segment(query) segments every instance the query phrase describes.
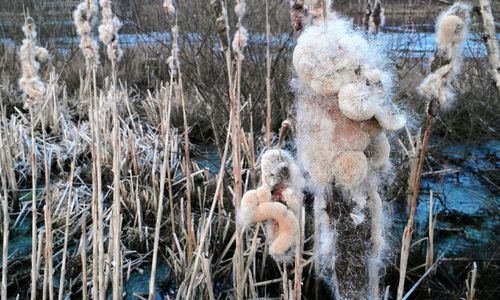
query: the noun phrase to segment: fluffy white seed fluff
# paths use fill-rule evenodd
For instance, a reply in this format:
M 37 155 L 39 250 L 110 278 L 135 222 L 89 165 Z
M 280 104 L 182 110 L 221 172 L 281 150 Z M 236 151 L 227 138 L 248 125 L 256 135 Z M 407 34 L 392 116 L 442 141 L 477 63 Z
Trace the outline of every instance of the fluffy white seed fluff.
M 49 54 L 46 49 L 36 45 L 36 36 L 37 38 L 36 26 L 33 20 L 29 17 L 28 17 L 22 29 L 25 35 L 20 51 L 21 71 L 22 75 L 18 82 L 21 89 L 27 96 L 26 102 L 26 106 L 31 108 L 37 105 L 39 99 L 45 92 L 45 85 L 39 77 L 40 62 L 46 62 L 49 58 Z
M 118 63 L 122 58 L 123 52 L 120 46 L 119 41 L 118 32 L 122 26 L 121 21 L 117 18 L 113 16 L 111 0 L 100 0 L 101 11 L 102 19 L 102 23 L 99 27 L 99 38 L 107 48 L 107 54 L 109 59 Z
M 470 5 L 462 3 L 456 3 L 438 17 L 436 25 L 436 36 L 437 48 L 436 53 L 431 64 L 431 72 L 423 81 L 417 90 L 423 97 L 429 100 L 433 99 L 438 100 L 442 108 L 449 108 L 453 100 L 453 83 L 461 69 L 463 57 L 462 54 L 462 46 L 467 35 L 470 25 L 470 14 L 472 9 Z
M 163 2 L 163 6 L 167 13 L 171 16 L 175 16 L 176 10 L 172 0 L 164 0 Z
M 235 12 L 239 20 L 240 18 L 240 20 L 246 15 L 247 11 L 247 7 L 246 2 L 245 0 L 237 0 L 236 3 L 235 8 Z
M 365 38 L 363 34 L 353 29 L 350 23 L 340 18 L 333 18 L 328 22 L 307 28 L 298 40 L 293 55 L 293 63 L 298 75 L 302 82 L 310 87 L 317 94 L 325 96 L 338 97 L 340 108 L 347 117 L 357 121 L 362 121 L 370 119 L 378 114 L 385 117 L 395 115 L 389 95 L 392 84 L 392 74 L 388 67 L 387 59 L 382 48 Z M 392 130 L 402 128 L 401 121 L 405 120 L 403 116 L 399 116 L 392 119 L 381 120 L 381 124 L 384 129 Z M 397 124 L 387 124 L 393 121 Z
M 86 64 L 91 68 L 97 66 L 99 63 L 98 42 L 92 37 L 92 31 L 93 19 L 97 13 L 97 8 L 94 2 L 94 0 L 90 1 L 85 0 L 79 4 L 73 14 L 73 18 L 76 28 L 77 33 L 80 37 L 80 42 L 79 46 L 82 51 L 86 61 Z
M 233 51 L 242 55 L 242 53 L 244 49 L 247 45 L 248 39 L 248 34 L 247 30 L 244 26 L 240 26 L 236 32 L 235 32 L 232 45 Z

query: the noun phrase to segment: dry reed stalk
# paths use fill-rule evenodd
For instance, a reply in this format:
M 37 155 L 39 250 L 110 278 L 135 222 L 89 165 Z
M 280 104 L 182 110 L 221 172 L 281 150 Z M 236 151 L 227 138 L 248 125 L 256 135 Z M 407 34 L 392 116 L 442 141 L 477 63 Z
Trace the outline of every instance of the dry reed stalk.
M 30 115 L 31 151 L 31 161 L 32 183 L 32 241 L 31 264 L 31 300 L 36 300 L 36 285 L 38 278 L 37 267 L 38 263 L 36 253 L 37 255 L 37 234 L 38 230 L 37 223 L 37 208 L 36 199 L 37 177 L 37 166 L 36 147 L 36 143 L 34 129 L 35 125 L 34 123 L 35 118 L 33 108 L 30 107 L 29 111 Z
M 120 125 L 117 108 L 117 98 L 113 97 L 114 99 L 112 112 L 113 116 L 113 167 L 112 165 L 113 173 L 113 199 L 112 226 L 113 256 L 113 260 L 112 264 L 113 268 L 112 283 L 112 291 L 113 299 L 120 299 L 122 296 L 121 280 L 122 276 L 122 265 L 120 244 L 121 230 L 120 190 L 120 166 L 121 158 L 120 135 Z
M 420 181 L 428 145 L 433 119 L 432 115 L 428 113 L 427 120 L 427 124 L 421 144 L 420 143 L 420 138 L 416 138 L 416 146 L 409 135 L 411 145 L 413 148 L 413 154 L 410 158 L 410 176 L 408 180 L 408 201 L 410 205 L 410 211 L 408 219 L 407 226 L 405 227 L 402 239 L 401 254 L 399 271 L 400 269 L 399 281 L 397 293 L 397 299 L 401 300 L 403 296 L 405 279 L 410 247 L 411 237 L 412 237 L 415 215 L 418 202 L 418 197 L 420 189 Z
M 42 133 L 42 137 L 44 152 L 44 163 L 45 185 L 45 204 L 46 208 L 45 229 L 46 236 L 45 245 L 45 262 L 48 276 L 47 280 L 48 286 L 49 299 L 52 300 L 54 299 L 54 293 L 53 289 L 54 285 L 53 278 L 53 244 L 52 221 L 52 196 L 51 189 L 50 174 L 51 170 L 49 161 L 51 160 L 48 155 L 47 145 L 46 140 L 46 136 L 45 121 L 44 116 L 41 116 Z
M 95 299 L 100 299 L 99 294 L 99 285 L 98 281 L 99 267 L 99 259 L 98 261 L 99 252 L 97 240 L 98 240 L 99 225 L 98 220 L 98 204 L 97 181 L 97 155 L 96 134 L 96 122 L 95 118 L 96 118 L 94 111 L 95 111 L 95 100 L 90 98 L 90 103 L 89 118 L 91 129 L 91 142 L 92 140 L 91 148 L 92 170 L 92 203 L 91 207 L 92 219 L 92 250 L 93 248 L 92 257 L 92 297 Z M 92 73 L 95 74 L 95 71 Z
M 268 150 L 271 148 L 271 69 L 270 46 L 270 34 L 269 11 L 269 0 L 266 0 L 265 4 L 266 16 L 266 146 Z
M 432 266 L 434 258 L 434 251 L 433 247 L 434 241 L 434 225 L 435 221 L 433 219 L 433 192 L 431 189 L 430 193 L 429 204 L 429 208 L 428 223 L 429 221 L 428 230 L 427 252 L 426 255 L 426 270 L 427 270 Z
M 77 148 L 75 147 L 71 164 L 70 168 L 69 189 L 66 209 L 65 224 L 64 237 L 64 241 L 62 259 L 61 273 L 60 278 L 58 298 L 59 300 L 63 300 L 65 276 L 66 274 L 66 268 L 68 245 L 68 239 L 70 223 L 70 215 L 72 199 L 74 175 L 75 171 Z
M 295 257 L 294 276 L 294 300 L 298 300 L 302 299 L 302 275 L 303 267 L 302 258 L 304 242 L 305 224 L 305 208 L 302 208 L 299 213 L 298 217 L 299 223 L 299 234 L 297 237 L 297 244 Z
M 500 55 L 498 43 L 496 36 L 495 24 L 494 17 L 492 13 L 491 5 L 490 0 L 479 0 L 480 8 L 480 12 L 484 30 L 483 40 L 487 46 L 488 54 L 488 59 L 490 66 L 490 73 L 492 78 L 496 85 L 497 90 L 500 94 Z
M 233 126 L 231 131 L 233 162 L 233 202 L 236 211 L 239 209 L 242 195 L 242 184 L 241 180 L 242 176 L 241 155 L 241 99 L 241 69 L 243 56 L 241 52 L 246 45 L 246 30 L 242 25 L 243 18 L 246 13 L 246 9 L 242 9 L 238 12 L 238 7 L 235 8 L 238 18 L 238 30 L 235 36 L 235 41 L 233 41 L 233 48 L 235 48 L 236 72 L 235 76 L 236 86 L 231 86 L 232 79 L 231 74 L 231 49 L 228 47 L 225 52 L 226 56 L 226 63 L 228 75 L 229 90 L 236 89 L 236 93 L 231 96 L 230 91 L 230 110 L 233 115 Z M 235 295 L 235 299 L 244 299 L 244 294 L 243 267 L 244 263 L 243 248 L 243 242 L 239 233 L 236 237 L 236 247 L 233 262 L 235 269 L 235 279 L 236 284 Z M 238 5 L 246 6 L 245 0 L 237 0 Z M 241 229 L 238 223 L 236 223 L 236 233 L 240 232 Z M 225 15 L 226 28 L 229 28 L 229 20 Z M 230 41 L 229 30 L 226 34 L 228 41 Z M 234 47 L 236 41 L 237 47 Z
M 466 281 L 467 295 L 466 293 L 467 300 L 474 300 L 475 292 L 475 286 L 477 274 L 477 266 L 476 262 L 473 262 L 472 270 L 468 273 L 468 277 Z
M 95 299 L 105 300 L 105 286 L 104 275 L 105 271 L 104 254 L 104 210 L 102 186 L 102 168 L 101 161 L 102 163 L 101 154 L 102 149 L 101 142 L 101 129 L 99 108 L 102 96 L 97 98 L 97 91 L 95 75 L 95 70 L 93 70 L 94 91 L 94 95 L 91 101 L 93 101 L 91 115 L 92 113 L 92 126 L 94 139 L 93 144 L 95 152 L 95 156 L 93 159 L 93 165 L 95 165 L 96 178 L 96 182 L 95 186 L 97 190 L 96 195 L 97 213 L 96 224 L 97 222 L 96 230 L 97 228 L 96 239 L 92 242 L 97 244 L 97 285 Z
M 170 85 L 170 91 L 169 96 L 167 99 L 167 114 L 165 122 L 164 145 L 165 148 L 163 160 L 160 171 L 160 188 L 157 209 L 155 230 L 154 237 L 153 254 L 151 271 L 151 275 L 149 283 L 149 300 L 156 299 L 155 285 L 156 273 L 158 258 L 158 252 L 163 210 L 163 202 L 166 176 L 168 172 L 169 179 L 169 193 L 171 214 L 171 218 L 173 218 L 173 201 L 171 193 L 171 185 L 169 165 L 170 165 L 170 147 L 169 149 L 170 141 L 170 118 L 172 94 L 172 85 Z M 173 77 L 171 74 L 171 84 Z
M 2 269 L 1 296 L 1 300 L 7 300 L 7 290 L 8 260 L 9 238 L 9 226 L 10 220 L 8 202 L 8 195 L 4 173 L 2 166 L 0 166 L 1 177 L 3 193 L 3 197 L 0 192 L 0 198 L 2 203 L 3 217 L 3 226 L 2 230 L 3 234 L 2 259 Z M 3 139 L 3 138 L 0 132 L 0 138 Z
M 88 296 L 87 283 L 87 233 L 86 222 L 87 216 L 85 213 L 82 217 L 82 226 L 81 233 L 82 231 L 81 240 L 81 249 L 80 251 L 82 267 L 82 300 L 87 300 Z

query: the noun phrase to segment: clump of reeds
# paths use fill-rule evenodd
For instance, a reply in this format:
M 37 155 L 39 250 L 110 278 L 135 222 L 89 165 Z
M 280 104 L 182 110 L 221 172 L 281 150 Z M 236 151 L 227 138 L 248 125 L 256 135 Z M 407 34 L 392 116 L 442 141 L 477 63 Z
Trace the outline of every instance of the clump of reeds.
M 49 53 L 45 48 L 37 46 L 36 39 L 37 35 L 35 22 L 31 17 L 27 17 L 24 25 L 22 29 L 25 35 L 20 51 L 21 70 L 22 76 L 19 81 L 19 85 L 21 89 L 26 95 L 26 107 L 33 108 L 38 104 L 40 97 L 45 93 L 45 83 L 39 78 L 40 63 L 46 62 L 49 58 Z
M 88 70 L 96 67 L 99 63 L 98 42 L 92 37 L 92 29 L 94 22 L 94 18 L 97 13 L 97 7 L 95 4 L 95 0 L 83 0 L 77 7 L 73 14 L 74 23 L 75 23 L 77 33 L 80 37 L 80 42 L 79 46 L 85 58 L 86 66 Z

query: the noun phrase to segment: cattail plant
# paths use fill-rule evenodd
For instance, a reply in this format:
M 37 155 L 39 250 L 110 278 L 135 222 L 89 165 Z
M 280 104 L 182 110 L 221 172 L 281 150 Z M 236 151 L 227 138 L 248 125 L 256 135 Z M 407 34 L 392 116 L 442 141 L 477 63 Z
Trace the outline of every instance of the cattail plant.
M 283 150 L 268 150 L 263 156 L 261 161 L 262 177 L 262 186 L 255 190 L 247 191 L 243 197 L 241 206 L 238 212 L 238 221 L 245 230 L 249 225 L 261 222 L 266 222 L 266 229 L 268 241 L 270 245 L 270 253 L 277 262 L 291 262 L 296 246 L 296 237 L 299 233 L 299 215 L 302 209 L 303 189 L 305 183 L 300 170 L 289 153 Z
M 37 248 L 37 234 L 38 230 L 37 223 L 37 204 L 36 200 L 37 186 L 37 169 L 36 146 L 35 134 L 34 130 L 35 124 L 35 112 L 40 103 L 40 99 L 45 92 L 45 85 L 40 79 L 38 74 L 40 67 L 40 63 L 48 60 L 49 56 L 48 51 L 44 48 L 40 47 L 36 45 L 36 39 L 37 35 L 35 22 L 31 17 L 27 17 L 24 25 L 22 29 L 25 35 L 20 51 L 20 55 L 22 76 L 19 81 L 19 86 L 26 96 L 25 106 L 29 109 L 31 120 L 31 144 L 32 188 L 32 256 L 31 261 L 32 265 L 31 274 L 31 299 L 36 299 L 36 285 L 38 278 L 37 265 L 38 267 Z
M 379 283 L 381 256 L 385 244 L 383 231 L 384 221 L 381 199 L 377 190 L 381 180 L 381 174 L 390 167 L 389 159 L 390 147 L 385 131 L 395 131 L 404 126 L 406 119 L 390 101 L 392 77 L 383 49 L 364 38 L 363 34 L 351 28 L 349 22 L 334 15 L 330 20 L 306 28 L 298 39 L 293 55 L 293 63 L 298 76 L 292 83 L 297 95 L 296 119 L 297 135 L 296 139 L 298 160 L 309 175 L 308 187 L 315 195 L 314 201 L 316 242 L 315 247 L 317 271 L 332 288 L 337 298 L 379 298 Z
M 438 113 L 441 108 L 447 109 L 451 108 L 454 96 L 452 85 L 461 69 L 463 57 L 461 51 L 462 46 L 470 26 L 470 20 L 471 6 L 460 2 L 455 4 L 445 11 L 438 17 L 436 25 L 436 36 L 437 48 L 430 65 L 430 73 L 423 81 L 417 90 L 427 103 L 427 107 L 426 128 L 421 143 L 419 140 L 417 145 L 421 145 L 420 153 L 414 153 L 420 157 L 412 167 L 410 177 L 408 182 L 409 186 L 409 197 L 410 210 L 408 221 L 403 233 L 400 260 L 399 273 L 399 281 L 397 293 L 397 299 L 400 300 L 403 296 L 409 252 L 420 188 L 420 180 L 422 173 L 429 140 L 434 118 Z

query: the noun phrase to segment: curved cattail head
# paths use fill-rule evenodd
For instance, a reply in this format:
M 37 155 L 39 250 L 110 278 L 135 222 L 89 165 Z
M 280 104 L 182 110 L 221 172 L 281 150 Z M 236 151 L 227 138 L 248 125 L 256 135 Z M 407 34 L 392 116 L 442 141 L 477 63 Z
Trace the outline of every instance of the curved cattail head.
M 238 213 L 238 217 L 237 221 L 245 228 L 251 224 L 255 224 L 261 222 L 266 222 L 269 242 L 270 244 L 270 253 L 276 261 L 286 262 L 291 260 L 299 228 L 298 218 L 287 206 L 280 202 L 272 201 L 270 190 L 265 186 L 255 190 L 249 191 L 243 196 L 240 209 Z

